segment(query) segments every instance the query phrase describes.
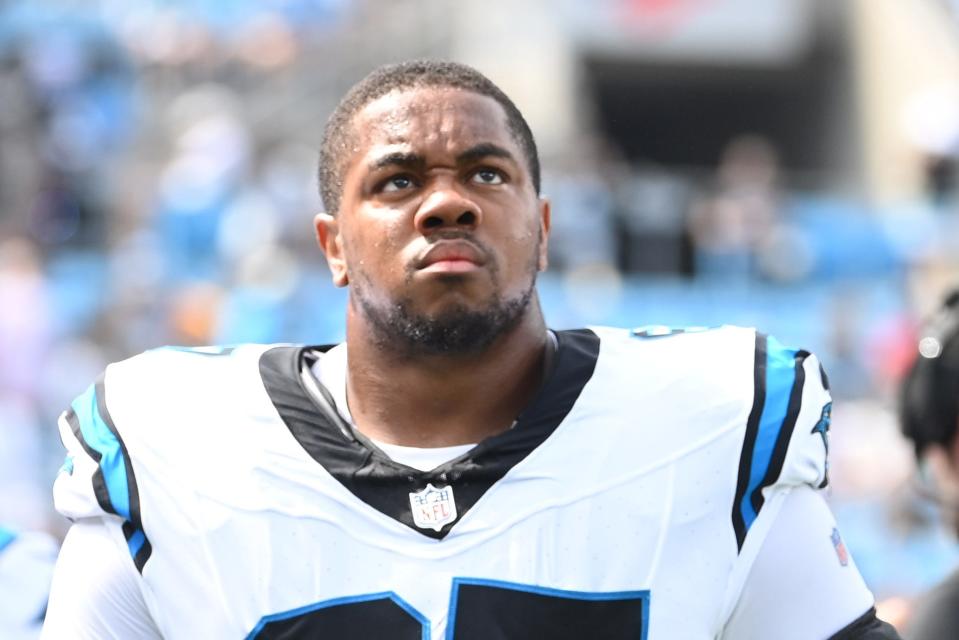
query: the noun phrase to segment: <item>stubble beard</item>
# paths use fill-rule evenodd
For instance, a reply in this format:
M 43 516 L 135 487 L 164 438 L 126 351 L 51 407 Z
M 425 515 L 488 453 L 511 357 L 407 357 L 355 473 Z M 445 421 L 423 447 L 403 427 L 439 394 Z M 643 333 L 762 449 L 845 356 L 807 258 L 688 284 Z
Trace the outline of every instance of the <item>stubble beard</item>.
M 352 298 L 361 314 L 367 319 L 373 331 L 373 340 L 379 346 L 404 356 L 452 356 L 477 354 L 491 346 L 496 339 L 515 328 L 527 312 L 534 297 L 536 277 L 538 271 L 535 259 L 531 267 L 529 284 L 521 294 L 506 300 L 497 292 L 483 309 L 471 309 L 459 302 L 432 316 L 414 311 L 411 298 L 404 296 L 396 298 L 387 304 L 377 304 L 367 295 L 363 285 L 357 286 L 360 282 L 368 282 L 367 278 L 352 279 Z M 491 273 L 494 289 L 498 289 L 498 272 L 494 269 Z

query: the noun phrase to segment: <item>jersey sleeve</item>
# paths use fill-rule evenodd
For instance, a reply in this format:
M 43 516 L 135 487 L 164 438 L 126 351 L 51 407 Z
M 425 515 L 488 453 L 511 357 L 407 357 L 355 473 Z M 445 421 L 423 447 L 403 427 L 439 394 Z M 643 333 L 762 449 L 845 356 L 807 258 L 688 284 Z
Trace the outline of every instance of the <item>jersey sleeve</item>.
M 807 486 L 800 486 L 787 491 L 777 492 L 760 518 L 772 520 L 769 531 L 749 572 L 735 608 L 723 632 L 722 638 L 776 638 L 780 640 L 804 640 L 816 638 L 863 638 L 872 636 L 851 634 L 871 610 L 875 601 L 843 544 L 834 518 L 820 493 Z M 893 634 L 873 636 L 879 638 L 898 638 Z
M 753 374 L 753 392 L 740 457 L 732 518 L 738 546 L 741 550 L 756 519 L 771 494 L 781 489 L 805 485 L 820 489 L 828 485 L 828 435 L 832 407 L 827 378 L 816 356 L 804 350 L 787 347 L 772 337 L 756 333 Z
M 787 347 L 775 338 L 756 332 L 753 359 L 753 390 L 742 442 L 732 513 L 737 555 L 728 585 L 725 612 L 729 615 L 749 593 L 744 588 L 759 573 L 782 574 L 784 580 L 790 580 L 789 571 L 804 570 L 802 582 L 811 583 L 829 572 L 823 562 L 836 562 L 836 553 L 846 553 L 844 545 L 832 539 L 838 534 L 820 490 L 828 485 L 828 441 L 832 404 L 827 377 L 816 356 L 805 350 Z M 780 510 L 785 502 L 799 504 L 807 513 L 822 516 L 793 518 L 795 522 L 820 522 L 822 530 L 813 531 L 809 527 L 777 524 L 789 520 Z M 796 529 L 790 540 L 791 552 L 769 554 L 762 550 L 773 546 L 777 530 Z M 821 549 L 817 558 L 797 567 L 790 563 L 790 557 L 802 557 L 813 549 Z M 868 608 L 871 598 L 866 589 L 859 592 L 861 609 L 854 614 L 860 615 Z M 854 567 L 841 575 L 856 574 L 849 584 L 862 583 Z M 791 494 L 809 498 L 804 500 L 787 499 Z M 846 611 L 841 617 L 851 621 L 855 618 Z M 823 606 L 830 606 L 836 601 L 827 599 Z M 748 619 L 739 613 L 739 622 Z
M 73 522 L 94 518 L 116 521 L 122 529 L 128 551 L 140 571 L 151 553 L 150 544 L 144 534 L 140 517 L 139 498 L 133 467 L 125 445 L 108 409 L 108 371 L 75 400 L 59 419 L 60 437 L 66 449 L 66 457 L 54 483 L 54 503 L 57 510 Z
M 125 538 L 118 522 L 85 519 L 75 523 L 66 536 L 57 563 L 50 592 L 49 604 L 41 638 L 55 640 L 64 638 L 100 640 L 121 640 L 132 638 L 147 640 L 158 640 L 162 637 L 152 619 L 139 586 L 139 575 L 118 542 Z

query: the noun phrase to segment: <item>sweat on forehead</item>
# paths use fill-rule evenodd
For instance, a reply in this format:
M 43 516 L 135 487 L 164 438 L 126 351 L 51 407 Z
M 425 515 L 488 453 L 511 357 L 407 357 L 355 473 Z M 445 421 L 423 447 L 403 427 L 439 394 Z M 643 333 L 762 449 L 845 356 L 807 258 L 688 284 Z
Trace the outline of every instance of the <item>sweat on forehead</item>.
M 537 149 L 529 126 L 513 102 L 490 80 L 471 67 L 454 62 L 419 60 L 380 67 L 362 80 L 349 91 L 334 110 L 326 125 L 321 145 L 319 175 L 320 193 L 328 213 L 336 214 L 339 208 L 345 168 L 352 154 L 355 143 L 354 118 L 368 104 L 392 92 L 431 87 L 446 87 L 471 91 L 492 98 L 503 108 L 507 125 L 522 151 L 528 166 L 532 183 L 538 195 L 540 191 L 540 169 Z

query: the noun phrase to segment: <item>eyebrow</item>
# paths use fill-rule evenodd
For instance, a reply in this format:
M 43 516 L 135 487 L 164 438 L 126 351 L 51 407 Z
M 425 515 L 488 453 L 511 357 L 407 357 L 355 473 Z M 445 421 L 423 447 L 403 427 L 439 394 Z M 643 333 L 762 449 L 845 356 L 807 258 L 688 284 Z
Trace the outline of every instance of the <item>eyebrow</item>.
M 496 157 L 516 161 L 512 154 L 507 149 L 492 143 L 480 143 L 459 154 L 456 158 L 458 164 L 466 164 L 487 157 Z
M 425 160 L 421 155 L 410 152 L 392 152 L 371 161 L 368 165 L 368 170 L 373 171 L 393 166 L 411 168 L 411 169 L 420 168 L 425 164 Z

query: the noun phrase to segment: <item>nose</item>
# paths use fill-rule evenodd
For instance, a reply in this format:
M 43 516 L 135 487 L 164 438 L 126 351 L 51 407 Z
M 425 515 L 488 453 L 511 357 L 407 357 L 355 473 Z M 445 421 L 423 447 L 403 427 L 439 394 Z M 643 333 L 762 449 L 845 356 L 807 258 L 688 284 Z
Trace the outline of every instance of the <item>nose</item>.
M 475 202 L 460 191 L 455 183 L 444 181 L 433 188 L 428 194 L 417 211 L 414 218 L 414 224 L 419 233 L 428 234 L 442 230 L 472 230 L 478 227 L 482 218 L 481 209 Z

